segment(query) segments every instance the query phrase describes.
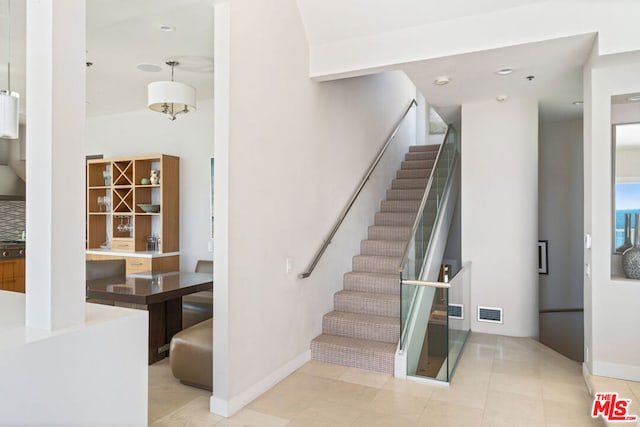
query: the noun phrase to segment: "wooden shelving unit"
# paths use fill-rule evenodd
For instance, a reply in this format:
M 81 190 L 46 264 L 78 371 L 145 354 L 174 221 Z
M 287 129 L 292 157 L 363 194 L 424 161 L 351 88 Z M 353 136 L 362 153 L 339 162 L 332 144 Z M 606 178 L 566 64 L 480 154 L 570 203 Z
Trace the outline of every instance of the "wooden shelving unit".
M 147 237 L 154 236 L 158 238 L 157 253 L 177 252 L 179 248 L 179 157 L 161 154 L 153 156 L 87 160 L 87 249 L 107 249 L 120 252 L 134 252 L 147 251 Z M 160 170 L 160 182 L 156 185 L 142 184 L 142 180 L 150 177 L 151 170 Z M 147 213 L 139 208 L 138 204 L 159 204 L 161 210 L 157 213 Z

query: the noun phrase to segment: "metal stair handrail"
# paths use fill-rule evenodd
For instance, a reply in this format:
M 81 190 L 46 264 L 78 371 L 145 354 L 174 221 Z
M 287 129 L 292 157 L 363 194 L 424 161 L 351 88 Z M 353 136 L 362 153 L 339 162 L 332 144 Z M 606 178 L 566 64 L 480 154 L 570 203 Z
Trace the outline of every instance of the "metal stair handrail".
M 297 277 L 301 279 L 308 278 L 311 274 L 342 223 L 368 180 L 392 141 L 396 135 L 409 112 L 413 107 L 418 105 L 416 99 L 412 99 L 399 121 L 381 148 L 354 192 L 332 228 L 313 258 L 306 270 Z

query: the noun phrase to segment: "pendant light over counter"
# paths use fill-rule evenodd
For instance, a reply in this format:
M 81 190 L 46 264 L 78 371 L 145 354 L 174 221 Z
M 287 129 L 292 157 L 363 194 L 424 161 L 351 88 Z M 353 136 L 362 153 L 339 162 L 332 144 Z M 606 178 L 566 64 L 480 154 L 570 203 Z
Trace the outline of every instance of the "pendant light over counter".
M 165 63 L 171 67 L 171 81 L 161 81 L 153 82 L 148 85 L 148 106 L 151 110 L 167 114 L 170 120 L 175 120 L 177 115 L 196 110 L 196 95 L 195 88 L 186 84 L 174 81 L 174 67 L 180 64 L 176 61 L 168 61 Z
M 11 19 L 11 0 L 8 0 L 8 45 L 7 76 L 7 89 L 0 89 L 0 138 L 15 139 L 19 137 L 19 94 L 11 90 Z

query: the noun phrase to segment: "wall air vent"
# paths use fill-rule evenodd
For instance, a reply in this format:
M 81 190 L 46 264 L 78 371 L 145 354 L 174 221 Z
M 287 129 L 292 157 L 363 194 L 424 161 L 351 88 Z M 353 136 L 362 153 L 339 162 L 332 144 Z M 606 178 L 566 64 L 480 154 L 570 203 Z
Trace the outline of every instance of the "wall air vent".
M 486 307 L 478 306 L 478 316 L 477 320 L 480 322 L 503 323 L 502 314 L 502 308 Z
M 464 319 L 464 309 L 462 304 L 449 304 L 448 307 L 448 314 L 449 318 L 456 319 Z

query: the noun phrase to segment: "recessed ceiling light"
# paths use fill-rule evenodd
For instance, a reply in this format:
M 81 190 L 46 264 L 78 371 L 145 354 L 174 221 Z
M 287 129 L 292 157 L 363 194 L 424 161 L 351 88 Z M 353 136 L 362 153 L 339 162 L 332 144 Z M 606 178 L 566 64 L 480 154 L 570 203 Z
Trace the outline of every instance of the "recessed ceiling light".
M 166 32 L 174 32 L 176 29 L 176 27 L 172 25 L 164 24 L 163 24 L 159 27 L 161 31 Z
M 136 65 L 136 68 L 141 71 L 146 72 L 158 72 L 162 70 L 162 68 L 161 67 L 154 64 L 148 64 L 142 63 Z
M 576 106 L 581 106 L 583 105 L 583 101 L 573 101 L 572 104 Z
M 500 102 L 504 102 L 508 99 L 508 95 L 504 94 L 502 95 L 498 95 L 496 98 L 497 101 Z
M 631 102 L 636 102 L 640 101 L 640 95 L 634 95 L 627 98 L 627 100 Z
M 433 83 L 440 86 L 450 83 L 451 79 L 449 76 L 440 76 L 435 79 Z
M 506 75 L 510 74 L 514 72 L 514 69 L 510 67 L 507 67 L 503 68 L 497 69 L 495 73 L 499 75 Z

